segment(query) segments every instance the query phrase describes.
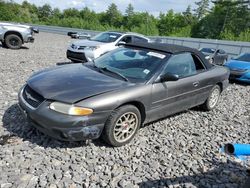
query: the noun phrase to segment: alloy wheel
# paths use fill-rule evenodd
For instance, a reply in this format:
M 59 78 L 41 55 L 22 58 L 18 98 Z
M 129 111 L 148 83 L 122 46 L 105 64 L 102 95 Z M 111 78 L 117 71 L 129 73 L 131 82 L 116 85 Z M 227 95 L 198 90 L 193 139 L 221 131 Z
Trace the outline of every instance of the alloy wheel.
M 136 114 L 132 112 L 127 112 L 119 117 L 119 118 L 116 122 L 113 133 L 114 135 L 115 140 L 118 142 L 125 142 L 131 138 L 133 136 L 137 129 L 138 125 L 138 118 Z
M 220 95 L 220 90 L 217 88 L 216 88 L 212 91 L 209 102 L 209 106 L 212 108 L 214 108 L 214 107 L 217 103 L 219 99 Z

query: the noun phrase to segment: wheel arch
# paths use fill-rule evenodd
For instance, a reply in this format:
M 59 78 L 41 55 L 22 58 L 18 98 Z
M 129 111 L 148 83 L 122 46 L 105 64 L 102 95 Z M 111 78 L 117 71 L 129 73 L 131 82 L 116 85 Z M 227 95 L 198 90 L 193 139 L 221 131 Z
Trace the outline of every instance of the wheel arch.
M 223 83 L 222 82 L 219 82 L 215 84 L 218 85 L 220 87 L 221 93 L 223 90 Z
M 16 31 L 7 31 L 4 35 L 3 39 L 4 37 L 4 41 L 6 37 L 7 36 L 11 34 L 14 34 L 20 37 L 22 41 L 22 44 L 24 42 L 23 39 L 22 35 L 18 32 Z
M 140 112 L 141 116 L 141 123 L 142 125 L 146 118 L 146 112 L 144 104 L 138 101 L 131 101 L 129 102 L 124 103 L 120 105 L 116 108 L 116 109 L 126 105 L 132 105 L 136 107 Z

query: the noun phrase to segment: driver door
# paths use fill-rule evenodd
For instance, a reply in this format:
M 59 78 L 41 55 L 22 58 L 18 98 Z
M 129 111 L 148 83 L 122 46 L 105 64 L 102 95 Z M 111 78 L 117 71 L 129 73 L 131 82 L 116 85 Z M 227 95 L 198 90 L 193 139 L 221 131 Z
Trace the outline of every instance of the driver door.
M 157 83 L 154 83 L 152 87 L 152 96 L 151 111 L 151 115 L 154 120 L 165 117 L 171 114 L 185 110 L 195 105 L 196 98 L 197 94 L 197 89 L 199 86 L 199 81 L 197 80 L 195 64 L 192 56 L 189 52 L 176 55 L 172 56 L 168 61 L 165 68 L 162 72 L 162 76 L 165 73 L 170 73 L 175 74 L 179 76 L 179 80 L 175 81 L 169 81 Z

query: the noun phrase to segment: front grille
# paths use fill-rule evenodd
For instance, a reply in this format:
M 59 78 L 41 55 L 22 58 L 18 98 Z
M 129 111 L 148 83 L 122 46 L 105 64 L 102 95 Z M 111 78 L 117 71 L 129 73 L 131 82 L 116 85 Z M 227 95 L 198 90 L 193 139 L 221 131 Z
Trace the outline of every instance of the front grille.
M 23 97 L 26 102 L 33 107 L 36 108 L 44 101 L 44 98 L 39 94 L 32 89 L 27 85 L 26 85 L 23 91 Z
M 77 49 L 80 50 L 84 50 L 86 46 L 81 46 Z
M 67 57 L 70 59 L 75 59 L 83 62 L 87 62 L 87 60 L 85 54 L 81 52 L 73 52 L 69 50 L 67 52 Z

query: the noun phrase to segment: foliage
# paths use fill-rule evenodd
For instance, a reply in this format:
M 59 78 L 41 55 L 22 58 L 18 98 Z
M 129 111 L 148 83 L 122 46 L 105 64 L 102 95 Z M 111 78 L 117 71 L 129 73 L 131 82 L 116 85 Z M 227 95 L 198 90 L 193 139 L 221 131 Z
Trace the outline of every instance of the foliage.
M 209 6 L 210 0 L 202 0 L 195 3 L 197 6 L 198 6 L 196 10 L 195 8 L 195 12 L 197 13 L 195 13 L 198 19 L 199 20 L 205 16 L 209 13 Z
M 116 4 L 111 3 L 105 12 L 97 13 L 86 7 L 80 10 L 78 9 L 70 8 L 62 11 L 57 8 L 52 8 L 48 3 L 38 7 L 26 1 L 21 4 L 14 3 L 12 0 L 0 0 L 0 20 L 17 22 L 41 24 L 62 26 L 102 31 L 109 30 L 131 31 L 141 33 L 147 35 L 175 36 L 178 37 L 189 37 L 208 38 L 234 40 L 250 41 L 250 12 L 247 5 L 248 1 L 244 0 L 212 0 L 201 0 L 196 3 L 196 9 L 192 10 L 190 4 L 185 11 L 181 13 L 177 13 L 172 10 L 160 13 L 159 17 L 155 17 L 147 12 L 136 12 L 132 4 L 128 4 L 124 14 L 120 12 Z
M 233 1 L 222 0 L 218 0 L 214 2 L 214 6 L 209 14 L 201 19 L 198 23 L 193 26 L 191 33 L 191 37 L 206 38 L 213 38 L 220 39 L 237 40 L 250 41 L 249 37 L 242 37 L 247 35 L 250 28 L 250 12 L 247 6 L 248 2 L 240 0 L 241 1 L 231 0 Z

